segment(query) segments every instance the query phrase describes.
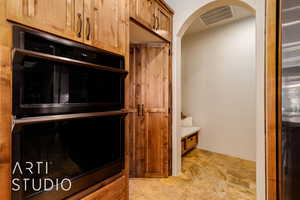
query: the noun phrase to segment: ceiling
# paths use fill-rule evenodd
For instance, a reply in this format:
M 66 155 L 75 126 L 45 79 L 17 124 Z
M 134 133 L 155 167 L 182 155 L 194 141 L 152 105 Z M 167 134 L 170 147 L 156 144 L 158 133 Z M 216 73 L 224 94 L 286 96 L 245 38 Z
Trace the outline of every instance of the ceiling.
M 210 25 L 206 25 L 201 18 L 201 16 L 196 19 L 191 25 L 186 32 L 185 35 L 188 35 L 200 32 L 214 27 L 219 26 L 226 24 L 231 23 L 240 19 L 248 17 L 253 16 L 253 13 L 250 11 L 244 8 L 237 6 L 229 6 L 231 9 L 232 13 L 232 17 Z

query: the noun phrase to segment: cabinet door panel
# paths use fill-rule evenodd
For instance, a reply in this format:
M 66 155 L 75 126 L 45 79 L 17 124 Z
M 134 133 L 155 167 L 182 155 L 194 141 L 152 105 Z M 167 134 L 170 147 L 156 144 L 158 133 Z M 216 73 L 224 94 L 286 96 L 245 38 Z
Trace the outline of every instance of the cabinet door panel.
M 145 82 L 145 106 L 146 111 L 153 112 L 167 112 L 168 106 L 168 94 L 167 96 L 168 88 L 168 51 L 166 47 L 146 47 L 144 52 L 145 52 L 145 64 L 144 66 L 146 71 Z
M 165 39 L 169 41 L 173 40 L 172 39 L 172 14 L 160 1 L 154 0 L 131 0 L 130 3 L 131 3 L 130 8 L 130 16 L 140 23 L 141 24 L 145 26 Z
M 146 119 L 146 138 L 145 136 L 146 142 L 146 163 L 145 177 L 168 177 L 168 161 L 169 163 L 168 156 L 168 115 L 159 112 L 153 113 L 148 112 L 145 117 Z
M 132 158 L 131 167 L 135 169 L 130 171 L 132 177 L 168 177 L 169 157 L 169 115 L 168 111 L 169 103 L 169 45 L 139 45 L 135 48 L 133 56 L 135 60 L 130 62 L 132 62 L 134 66 L 134 70 L 130 74 L 135 76 L 134 82 L 135 90 L 135 99 L 138 108 L 135 120 L 135 129 L 132 135 L 135 136 L 131 138 L 134 152 L 131 157 Z
M 63 37 L 68 38 L 73 40 L 82 41 L 82 38 L 77 36 L 79 32 L 82 28 L 82 21 L 80 21 L 83 16 L 83 0 L 18 0 L 9 0 L 7 6 L 7 11 L 8 9 L 7 18 L 12 21 L 13 21 L 35 28 L 58 35 Z
M 92 45 L 99 48 L 119 54 L 124 54 L 126 45 L 126 0 L 85 0 L 85 43 Z
M 162 46 L 153 46 L 145 47 L 145 64 L 144 66 L 146 75 L 144 80 L 145 82 L 143 90 L 144 91 L 144 107 L 146 126 L 145 125 L 146 137 L 146 177 L 164 177 L 168 176 L 168 168 L 169 156 L 168 152 L 169 144 L 169 137 L 168 124 L 169 116 L 168 112 L 169 102 L 169 54 L 169 48 L 167 44 Z
M 142 90 L 144 82 L 145 73 L 145 69 L 143 66 L 141 61 L 142 57 L 141 51 L 139 47 L 131 48 L 130 55 L 130 76 L 129 74 L 130 82 L 130 93 L 131 97 L 130 108 L 134 111 L 129 115 L 130 125 L 130 134 L 129 132 L 130 138 L 130 177 L 145 177 L 145 146 L 146 142 L 145 137 L 146 132 L 145 131 L 145 118 L 141 112 L 140 107 L 144 101 L 144 91 Z
M 158 23 L 156 32 L 164 38 L 170 41 L 172 36 L 171 33 L 171 15 L 163 8 L 158 5 L 156 12 L 156 13 L 158 20 L 157 24 Z
M 151 29 L 154 28 L 155 22 L 155 8 L 154 4 L 155 4 L 153 0 L 135 0 L 136 6 L 136 16 L 137 20 L 141 22 L 149 28 Z

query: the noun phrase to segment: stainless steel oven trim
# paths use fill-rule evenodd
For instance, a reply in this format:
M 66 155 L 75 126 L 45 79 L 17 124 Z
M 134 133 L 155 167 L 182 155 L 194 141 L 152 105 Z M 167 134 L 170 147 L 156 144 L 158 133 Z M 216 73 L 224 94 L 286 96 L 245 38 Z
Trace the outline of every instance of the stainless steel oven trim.
M 122 78 L 125 78 L 128 73 L 128 71 L 111 67 L 100 65 L 82 61 L 72 59 L 64 57 L 56 56 L 37 52 L 23 49 L 15 48 L 13 50 L 13 56 L 14 64 L 19 63 L 19 62 L 24 56 L 28 56 L 36 58 L 43 59 L 51 61 L 58 62 L 66 64 L 75 65 L 93 68 L 100 69 L 106 71 L 114 72 L 123 74 L 126 76 Z
M 54 121 L 70 120 L 74 119 L 91 118 L 97 117 L 116 116 L 121 115 L 125 117 L 128 113 L 128 111 L 124 110 L 120 110 L 122 111 L 116 111 L 102 112 L 82 113 L 74 114 L 54 115 L 47 116 L 31 117 L 15 119 L 14 122 L 15 125 L 20 125 L 33 124 L 49 122 Z

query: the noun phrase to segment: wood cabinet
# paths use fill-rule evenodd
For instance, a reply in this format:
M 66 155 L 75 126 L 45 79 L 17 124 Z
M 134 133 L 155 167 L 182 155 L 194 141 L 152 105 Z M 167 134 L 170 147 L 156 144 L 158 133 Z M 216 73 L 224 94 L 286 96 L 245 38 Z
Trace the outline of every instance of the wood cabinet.
M 12 21 L 51 33 L 73 40 L 81 42 L 115 53 L 124 55 L 126 50 L 126 38 L 127 12 L 127 0 L 46 0 L 9 0 L 7 7 L 7 18 Z
M 156 11 L 156 15 L 157 19 L 156 24 L 157 22 L 155 31 L 159 34 L 159 35 L 168 40 L 171 40 L 172 36 L 171 28 L 172 24 L 172 19 L 171 14 L 162 7 L 158 5 L 157 4 Z
M 11 48 L 7 46 L 1 45 L 6 42 L 0 36 L 0 93 L 6 95 L 1 95 L 0 100 L 0 114 L 1 118 L 0 123 L 0 183 L 1 187 L 0 194 L 0 199 L 5 199 L 9 200 L 11 195 L 10 179 L 11 169 L 11 125 L 11 117 L 12 101 L 10 100 L 12 97 L 12 90 L 11 79 L 12 75 L 11 58 Z M 0 18 L 0 29 L 7 28 L 4 24 L 2 24 Z M 9 40 L 10 36 L 7 35 L 5 39 Z M 2 10 L 0 5 L 0 11 Z
M 0 102 L 0 111 L 1 115 L 0 126 L 0 182 L 1 186 L 0 195 L 0 199 L 11 200 L 11 177 L 10 173 L 12 165 L 11 160 L 11 152 L 12 102 L 12 65 L 11 56 L 13 46 L 12 41 L 13 32 L 12 29 L 12 22 L 23 25 L 75 41 L 88 44 L 111 52 L 124 55 L 127 63 L 129 45 L 128 38 L 128 0 L 45 0 L 0 0 L 0 40 L 0 75 L 1 79 L 0 88 L 0 93 L 6 95 L 1 95 Z M 99 183 L 96 187 L 92 186 L 82 192 L 69 199 L 98 200 L 128 200 L 128 171 L 127 156 L 126 154 L 125 168 L 121 177 L 111 183 L 112 179 Z M 94 194 L 90 192 L 97 190 Z
M 132 0 L 130 5 L 131 9 L 130 16 L 138 22 L 153 32 L 160 36 L 166 40 L 171 41 L 172 37 L 172 33 L 171 29 L 172 25 L 172 18 L 173 12 L 167 5 L 164 1 L 160 0 Z
M 155 14 L 155 1 L 153 0 L 134 0 L 135 6 L 135 16 L 137 20 L 141 22 L 145 25 L 150 29 L 154 29 L 155 27 L 155 19 L 156 21 Z
M 197 147 L 199 139 L 199 133 L 198 131 L 182 138 L 181 142 L 182 150 L 181 148 L 182 154 L 182 155 L 186 154 L 188 152 Z
M 107 185 L 95 192 L 81 199 L 82 200 L 127 200 L 126 195 L 126 180 L 125 176 L 124 176 Z
M 171 117 L 169 112 L 170 108 L 169 93 L 169 72 L 170 68 L 169 57 L 169 44 L 160 44 L 150 45 L 137 45 L 131 48 L 131 77 L 134 77 L 131 83 L 132 94 L 135 96 L 134 104 L 131 106 L 135 106 L 135 112 L 131 119 L 132 128 L 131 141 L 131 177 L 167 177 L 169 170 L 169 160 L 171 157 L 169 154 L 169 146 L 171 142 L 169 139 L 169 118 Z
M 83 11 L 83 0 L 19 0 L 8 0 L 7 3 L 7 15 L 8 19 L 19 23 L 48 32 L 53 33 L 73 40 L 82 41 L 82 27 L 84 14 Z
M 85 43 L 89 44 L 96 47 L 120 54 L 124 54 L 126 50 L 126 13 L 126 0 L 85 0 L 84 6 L 85 10 L 84 15 L 85 13 L 85 30 L 84 39 Z

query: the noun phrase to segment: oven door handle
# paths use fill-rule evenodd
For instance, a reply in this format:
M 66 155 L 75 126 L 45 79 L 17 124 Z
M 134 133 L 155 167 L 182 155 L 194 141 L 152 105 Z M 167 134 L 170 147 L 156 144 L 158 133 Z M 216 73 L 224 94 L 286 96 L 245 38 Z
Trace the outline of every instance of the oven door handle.
M 113 111 L 103 112 L 83 113 L 73 114 L 55 115 L 45 116 L 33 117 L 19 118 L 14 121 L 16 125 L 20 125 L 33 124 L 49 122 L 54 121 L 59 121 L 76 119 L 91 118 L 99 117 L 116 116 L 120 116 L 125 117 L 129 112 L 126 110 L 122 110 L 118 111 Z
M 22 63 L 23 58 L 26 56 L 28 56 L 36 58 L 48 60 L 50 61 L 63 63 L 71 65 L 75 65 L 79 66 L 90 67 L 99 69 L 112 72 L 122 74 L 120 75 L 124 75 L 123 78 L 124 78 L 128 75 L 128 71 L 123 69 L 120 69 L 102 65 L 90 63 L 88 62 L 76 60 L 64 57 L 47 54 L 33 51 L 29 50 L 20 49 L 18 48 L 14 48 L 13 51 L 13 64 L 17 64 Z

